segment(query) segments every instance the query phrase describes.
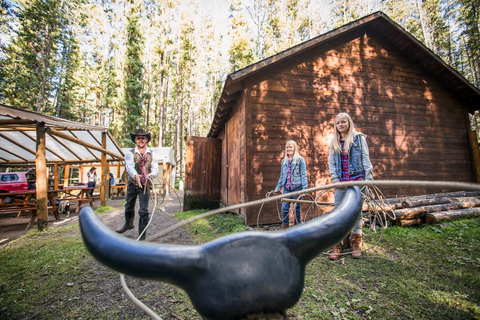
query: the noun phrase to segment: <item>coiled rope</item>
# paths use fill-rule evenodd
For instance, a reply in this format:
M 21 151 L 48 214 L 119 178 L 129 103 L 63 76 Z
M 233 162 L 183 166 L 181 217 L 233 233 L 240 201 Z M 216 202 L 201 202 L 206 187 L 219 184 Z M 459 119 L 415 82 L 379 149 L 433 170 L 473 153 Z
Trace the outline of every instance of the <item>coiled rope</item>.
M 393 186 L 416 187 L 441 188 L 461 190 L 471 190 L 480 191 L 480 184 L 475 183 L 459 182 L 431 181 L 403 180 L 373 180 L 371 181 L 358 181 L 340 182 L 293 192 L 283 195 L 272 196 L 265 199 L 255 200 L 209 211 L 199 215 L 180 222 L 163 230 L 149 238 L 153 241 L 175 230 L 193 222 L 216 214 L 236 210 L 242 208 L 250 207 L 260 205 L 264 203 L 275 201 L 294 196 L 300 195 L 306 193 L 312 193 L 317 191 L 330 189 L 333 188 L 343 188 L 357 186 L 364 186 L 389 187 Z
M 261 205 L 260 212 L 265 203 L 276 201 L 286 198 L 312 193 L 333 188 L 345 188 L 355 186 L 366 186 L 368 191 L 368 187 L 372 187 L 377 195 L 381 194 L 378 187 L 400 186 L 409 187 L 414 186 L 416 187 L 441 188 L 461 190 L 473 190 L 480 191 L 480 184 L 473 183 L 459 182 L 429 181 L 405 180 L 377 180 L 373 181 L 357 181 L 341 182 L 307 189 L 293 192 L 283 195 L 270 196 L 263 199 L 248 202 L 209 211 L 199 215 L 177 223 L 150 237 L 151 241 L 155 240 L 175 230 L 193 222 L 216 214 L 254 206 Z M 132 301 L 154 319 L 159 320 L 163 319 L 135 297 L 128 287 L 125 281 L 124 275 L 120 273 L 120 278 L 123 288 Z M 148 180 L 154 191 L 154 207 L 148 223 L 144 231 L 145 232 L 148 228 L 153 218 L 156 209 L 165 213 L 165 210 L 158 209 L 157 198 L 156 185 L 150 177 Z M 369 206 L 374 204 L 378 205 L 380 202 L 371 196 L 367 202 Z M 322 191 L 314 200 L 315 205 L 320 205 L 317 200 L 323 193 Z M 369 248 L 361 251 L 365 251 L 377 245 L 381 238 Z M 384 224 L 382 230 L 382 235 L 386 224 Z M 387 216 L 385 211 L 384 216 L 386 221 Z M 257 216 L 257 227 L 259 218 Z M 178 194 L 175 192 L 178 198 Z

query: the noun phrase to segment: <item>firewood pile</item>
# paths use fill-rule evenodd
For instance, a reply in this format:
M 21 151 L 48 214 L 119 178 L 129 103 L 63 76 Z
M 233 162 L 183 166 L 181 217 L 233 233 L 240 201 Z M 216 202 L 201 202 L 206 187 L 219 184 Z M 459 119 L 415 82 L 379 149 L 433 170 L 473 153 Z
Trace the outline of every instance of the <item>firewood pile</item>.
M 476 191 L 459 191 L 453 192 L 388 199 L 384 199 L 382 209 L 391 213 L 386 216 L 389 221 L 394 221 L 397 226 L 409 226 L 418 225 L 423 223 L 432 224 L 445 220 L 458 218 L 480 216 L 480 192 Z M 369 205 L 364 205 L 363 212 L 365 217 L 369 216 L 367 212 L 369 212 L 373 215 L 376 209 Z

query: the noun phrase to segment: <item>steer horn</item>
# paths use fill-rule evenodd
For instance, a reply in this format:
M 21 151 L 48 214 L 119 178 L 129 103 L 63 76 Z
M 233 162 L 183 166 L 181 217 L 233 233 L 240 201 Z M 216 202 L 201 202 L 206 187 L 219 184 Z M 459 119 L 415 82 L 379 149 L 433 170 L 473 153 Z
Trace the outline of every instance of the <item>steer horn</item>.
M 186 246 L 139 242 L 118 235 L 103 224 L 89 206 L 80 211 L 80 225 L 83 239 L 88 250 L 95 258 L 112 269 L 130 276 L 167 282 L 178 286 L 186 291 L 197 311 L 206 319 L 231 319 L 259 312 L 277 312 L 292 307 L 299 299 L 303 290 L 305 267 L 307 263 L 322 252 L 339 242 L 351 231 L 361 212 L 362 198 L 358 187 L 349 188 L 341 204 L 330 213 L 288 229 L 276 232 L 264 232 L 256 231 L 236 233 L 199 246 Z

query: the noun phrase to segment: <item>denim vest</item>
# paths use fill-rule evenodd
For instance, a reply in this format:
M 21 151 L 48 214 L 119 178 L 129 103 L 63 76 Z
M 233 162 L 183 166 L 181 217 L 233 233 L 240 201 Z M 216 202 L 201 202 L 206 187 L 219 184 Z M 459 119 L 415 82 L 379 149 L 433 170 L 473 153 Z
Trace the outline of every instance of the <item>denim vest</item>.
M 357 175 L 361 173 L 365 173 L 365 180 L 373 180 L 372 166 L 369 158 L 368 149 L 365 139 L 364 135 L 360 133 L 355 133 L 353 140 L 348 153 L 348 161 L 349 175 Z M 329 167 L 333 182 L 338 182 L 342 174 L 341 154 L 333 154 L 333 148 L 331 148 L 330 151 Z M 331 165 L 334 164 L 334 167 Z
M 300 157 L 297 163 L 292 163 L 291 178 L 292 184 L 297 185 L 301 185 L 302 189 L 303 190 L 308 188 L 308 182 L 306 172 L 306 164 L 304 158 Z M 288 160 L 283 159 L 281 166 L 281 172 L 279 180 L 277 186 L 275 190 L 280 190 L 286 183 L 287 176 L 288 170 Z

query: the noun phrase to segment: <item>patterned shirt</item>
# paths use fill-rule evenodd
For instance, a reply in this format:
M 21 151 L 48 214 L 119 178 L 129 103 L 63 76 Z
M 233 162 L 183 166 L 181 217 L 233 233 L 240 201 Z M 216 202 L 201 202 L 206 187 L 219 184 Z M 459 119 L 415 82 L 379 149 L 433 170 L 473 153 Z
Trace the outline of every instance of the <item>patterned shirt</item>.
M 292 166 L 292 162 L 290 158 L 288 161 L 288 168 L 287 177 L 286 188 L 289 190 L 293 190 L 299 187 L 300 185 L 293 184 L 291 180 Z
M 355 175 L 350 175 L 348 165 L 349 165 L 348 160 L 348 153 L 344 153 L 344 145 L 345 141 L 341 139 L 340 140 L 342 151 L 341 156 L 342 172 L 342 176 L 340 177 L 340 181 L 343 182 L 350 181 L 363 180 L 365 179 L 365 175 L 366 174 L 362 173 Z

